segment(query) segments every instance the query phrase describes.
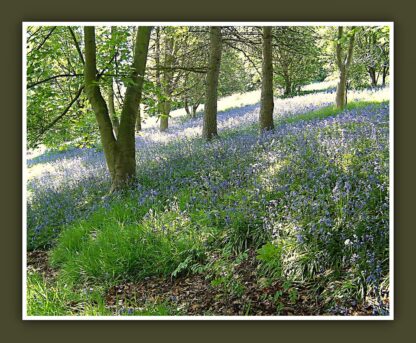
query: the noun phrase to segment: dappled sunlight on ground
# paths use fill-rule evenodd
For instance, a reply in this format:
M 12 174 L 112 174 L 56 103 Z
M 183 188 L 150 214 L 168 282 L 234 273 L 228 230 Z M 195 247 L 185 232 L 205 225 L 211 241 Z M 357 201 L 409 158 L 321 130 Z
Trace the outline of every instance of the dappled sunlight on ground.
M 42 147 L 35 150 L 28 151 L 27 156 L 28 165 L 27 172 L 28 180 L 39 178 L 47 172 L 51 178 L 57 182 L 70 170 L 80 170 L 79 177 L 84 178 L 91 174 L 91 170 L 95 171 L 104 167 L 105 163 L 102 152 L 97 152 L 93 149 L 75 149 L 64 152 L 45 155 L 46 149 Z M 159 124 L 155 118 L 147 118 L 143 126 L 143 130 L 136 135 L 136 149 L 150 148 L 154 145 L 164 145 L 176 141 L 200 137 L 202 129 L 202 115 L 194 119 L 185 120 L 187 114 L 181 109 L 172 112 L 168 132 L 159 132 Z M 230 129 L 255 124 L 258 120 L 259 110 L 260 90 L 230 96 L 219 100 L 218 107 L 218 128 L 220 136 L 222 130 Z M 334 104 L 335 95 L 333 92 L 323 92 L 283 99 L 275 99 L 274 113 L 275 119 L 289 117 Z M 375 90 L 352 91 L 348 93 L 349 102 L 356 101 L 383 101 L 389 99 L 389 87 Z M 312 89 L 326 88 L 330 82 L 325 82 L 320 84 L 314 84 Z M 49 163 L 60 159 L 61 163 Z

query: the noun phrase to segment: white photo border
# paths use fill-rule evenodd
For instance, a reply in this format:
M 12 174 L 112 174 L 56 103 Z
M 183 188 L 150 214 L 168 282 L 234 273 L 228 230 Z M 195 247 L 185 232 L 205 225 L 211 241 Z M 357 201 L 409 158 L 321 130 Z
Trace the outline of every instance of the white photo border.
M 29 320 L 124 320 L 128 321 L 135 320 L 145 321 L 162 320 L 218 321 L 222 320 L 245 321 L 249 320 L 266 321 L 304 320 L 308 321 L 319 320 L 343 321 L 380 320 L 385 321 L 394 320 L 394 21 L 371 21 L 367 22 L 353 21 L 332 22 L 328 21 L 320 22 L 316 21 L 304 22 L 289 21 L 285 22 L 273 21 L 231 21 L 227 22 L 207 21 L 168 21 L 164 22 L 146 21 L 133 22 L 129 21 L 57 21 L 23 21 L 22 26 L 22 136 L 22 320 Z M 389 114 L 389 272 L 390 276 L 389 295 L 389 315 L 385 316 L 27 316 L 27 310 L 27 187 L 27 109 L 26 90 L 27 76 L 26 72 L 27 64 L 26 44 L 28 26 L 86 26 L 84 25 L 103 26 L 388 26 L 390 30 L 390 85 Z

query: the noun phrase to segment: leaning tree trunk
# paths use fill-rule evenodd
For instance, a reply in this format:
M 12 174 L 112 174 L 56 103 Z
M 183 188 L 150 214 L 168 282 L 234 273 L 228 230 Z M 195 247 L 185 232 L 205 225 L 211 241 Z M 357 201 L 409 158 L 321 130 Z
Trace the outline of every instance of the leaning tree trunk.
M 272 38 L 271 27 L 263 27 L 263 50 L 262 73 L 261 103 L 259 122 L 260 122 L 260 131 L 266 131 L 274 129 L 273 116 L 274 103 L 273 100 L 273 76 L 272 53 Z
M 221 27 L 214 27 L 210 27 L 210 46 L 209 63 L 206 84 L 205 111 L 204 115 L 202 135 L 205 139 L 209 140 L 218 135 L 217 130 L 217 93 L 219 76 L 221 59 L 222 46 Z
M 115 136 L 117 137 L 118 135 L 119 124 L 119 120 L 116 114 L 114 102 L 114 94 L 113 83 L 113 79 L 111 78 L 110 86 L 108 96 L 108 105 L 110 117 L 111 118 Z
M 339 81 L 337 86 L 336 99 L 336 106 L 340 109 L 344 109 L 347 103 L 347 86 L 348 72 L 351 64 L 353 52 L 355 37 L 355 30 L 351 36 L 350 35 L 348 50 L 345 57 L 342 50 L 341 40 L 343 35 L 343 27 L 338 27 L 338 39 L 336 48 L 337 62 L 338 67 L 339 71 Z
M 117 149 L 116 142 L 111 121 L 106 103 L 102 95 L 97 81 L 96 68 L 96 52 L 95 31 L 95 27 L 90 27 L 86 26 L 84 29 L 85 53 L 85 63 L 84 67 L 85 87 L 87 97 L 95 114 L 99 129 L 101 141 L 106 161 L 112 180 L 114 180 L 115 174 L 115 157 Z
M 138 109 L 140 103 L 143 86 L 151 28 L 149 27 L 140 27 L 137 31 L 134 55 L 133 68 L 130 77 L 132 81 L 126 90 L 122 110 L 119 131 L 119 136 L 117 142 L 118 152 L 115 163 L 115 177 L 113 183 L 113 188 L 117 189 L 122 188 L 131 181 L 135 181 L 136 173 L 135 144 L 135 126 Z
M 111 121 L 106 103 L 101 93 L 96 72 L 96 58 L 95 27 L 84 27 L 85 43 L 85 86 L 88 98 L 95 114 L 98 124 L 102 143 L 107 164 L 112 180 L 111 192 L 126 187 L 135 179 L 136 173 L 135 148 L 135 136 L 134 132 L 136 117 L 142 91 L 151 27 L 140 27 L 137 32 L 132 69 L 130 76 L 131 81 L 127 87 L 122 108 L 120 123 L 117 141 L 115 138 Z
M 192 118 L 195 118 L 196 116 L 197 110 L 199 106 L 199 103 L 192 105 Z

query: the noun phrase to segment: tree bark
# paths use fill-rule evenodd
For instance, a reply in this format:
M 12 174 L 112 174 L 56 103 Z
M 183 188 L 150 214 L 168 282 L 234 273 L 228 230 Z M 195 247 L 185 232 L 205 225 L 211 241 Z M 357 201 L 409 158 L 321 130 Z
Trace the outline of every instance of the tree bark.
M 210 27 L 210 46 L 209 63 L 206 84 L 205 111 L 204 115 L 202 135 L 205 139 L 209 140 L 218 135 L 217 130 L 217 93 L 219 76 L 221 59 L 222 47 L 221 27 L 213 26 L 215 27 Z
M 142 129 L 141 121 L 142 122 L 141 116 L 141 112 L 140 105 L 139 103 L 136 119 L 136 132 L 140 132 Z
M 346 89 L 346 76 L 345 67 L 340 70 L 339 80 L 337 85 L 336 98 L 336 102 L 337 108 L 339 108 L 343 109 L 346 105 L 346 98 L 347 94 Z
M 188 116 L 191 116 L 191 113 L 189 107 L 187 98 L 185 98 L 184 101 L 184 107 L 186 112 Z
M 160 131 L 163 132 L 167 130 L 168 128 L 168 124 L 169 114 L 171 109 L 171 105 L 170 101 L 164 101 L 163 103 L 162 101 L 160 108 L 161 108 L 160 123 Z
M 285 82 L 285 88 L 284 95 L 286 96 L 290 96 L 292 93 L 292 87 L 291 83 L 289 79 L 288 78 Z
M 192 107 L 192 117 L 195 118 L 196 116 L 197 110 L 199 106 L 199 102 L 198 104 L 194 104 Z
M 343 35 L 343 27 L 338 27 L 338 39 L 336 48 L 337 62 L 338 67 L 339 71 L 339 81 L 337 86 L 336 99 L 336 104 L 337 108 L 344 109 L 347 103 L 347 83 L 349 67 L 350 67 L 352 59 L 355 37 L 355 30 L 350 37 L 349 41 L 348 50 L 346 56 L 343 55 L 342 47 L 341 43 L 341 39 Z
M 263 27 L 263 46 L 262 77 L 261 100 L 260 116 L 259 120 L 260 124 L 260 130 L 265 131 L 274 130 L 273 115 L 274 104 L 273 99 L 273 75 L 272 52 L 272 27 Z
M 384 87 L 386 83 L 386 79 L 388 71 L 388 67 L 383 66 L 385 67 L 383 67 L 382 80 L 382 86 Z
M 110 117 L 112 121 L 113 128 L 115 136 L 116 137 L 118 136 L 119 122 L 119 120 L 116 114 L 114 102 L 114 94 L 113 83 L 113 79 L 111 78 L 110 86 L 109 90 L 108 99 L 108 105 Z
M 117 146 L 110 117 L 108 111 L 107 105 L 102 95 L 97 81 L 96 56 L 95 27 L 86 27 L 84 29 L 85 51 L 85 63 L 84 67 L 85 87 L 87 96 L 95 115 L 98 124 L 100 135 L 106 161 L 112 180 L 114 180 L 115 174 L 115 157 L 117 153 Z
M 121 114 L 118 143 L 119 152 L 117 155 L 115 169 L 115 176 L 113 186 L 116 189 L 124 187 L 126 183 L 129 183 L 135 179 L 136 173 L 135 146 L 135 126 L 138 109 L 140 103 L 143 86 L 145 69 L 146 66 L 151 27 L 139 27 L 137 31 L 133 63 L 130 78 L 132 82 L 128 85 L 126 90 Z
M 94 27 L 84 27 L 85 45 L 85 65 L 84 69 L 86 93 L 95 114 L 99 127 L 101 139 L 107 164 L 112 180 L 111 192 L 128 186 L 135 179 L 136 173 L 135 148 L 135 137 L 134 132 L 137 112 L 141 97 L 151 29 L 150 27 L 140 27 L 137 32 L 132 69 L 130 76 L 131 83 L 127 86 L 121 113 L 120 123 L 117 141 L 114 135 L 113 128 L 106 103 L 101 94 L 100 87 L 97 80 L 96 63 L 96 54 L 95 31 Z
M 371 83 L 372 87 L 377 87 L 377 85 L 378 79 L 376 75 L 376 71 L 374 67 L 369 67 L 368 70 L 371 80 Z

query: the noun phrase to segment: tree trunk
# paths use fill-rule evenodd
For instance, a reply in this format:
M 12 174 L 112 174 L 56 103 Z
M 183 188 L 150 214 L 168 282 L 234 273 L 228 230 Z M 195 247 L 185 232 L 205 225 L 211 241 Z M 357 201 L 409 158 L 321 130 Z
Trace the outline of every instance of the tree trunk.
M 113 128 L 115 136 L 118 137 L 119 121 L 119 120 L 116 114 L 114 102 L 114 93 L 113 84 L 113 80 L 111 77 L 111 80 L 108 97 L 108 105 L 110 117 L 112 121 Z
M 184 107 L 186 112 L 188 116 L 191 116 L 191 114 L 190 110 L 188 106 L 190 105 L 188 105 L 188 101 L 185 97 L 184 102 Z
M 160 104 L 160 131 L 163 132 L 168 129 L 169 121 L 169 116 L 171 109 L 171 102 L 170 98 L 173 90 L 173 71 L 168 68 L 172 67 L 174 62 L 174 47 L 175 41 L 173 37 L 168 36 L 165 37 L 164 52 L 164 66 L 167 67 L 168 69 L 163 71 L 162 78 L 161 86 L 163 94 L 163 98 Z M 160 49 L 158 41 L 157 48 L 157 55 L 161 54 L 158 50 Z M 157 63 L 160 63 L 158 56 L 157 58 Z
M 192 117 L 195 118 L 196 116 L 197 110 L 199 106 L 199 104 L 194 104 L 192 107 Z
M 344 67 L 340 72 L 339 82 L 338 82 L 336 94 L 336 104 L 337 108 L 339 108 L 343 109 L 346 105 L 346 89 L 347 91 L 346 82 L 346 75 Z
M 341 41 L 343 34 L 343 27 L 338 27 L 338 38 L 336 48 L 337 63 L 339 71 L 339 81 L 337 86 L 336 99 L 336 104 L 337 108 L 344 109 L 347 103 L 347 83 L 349 67 L 350 67 L 352 59 L 355 37 L 355 30 L 350 37 L 348 49 L 346 56 L 344 56 L 342 50 Z
M 368 71 L 371 79 L 371 83 L 372 87 L 377 87 L 377 80 L 378 82 L 376 75 L 376 71 L 374 67 L 369 67 Z
M 382 86 L 384 87 L 386 83 L 386 80 L 388 69 L 389 68 L 384 66 L 383 68 L 382 79 Z
M 136 132 L 140 132 L 142 130 L 142 126 L 141 124 L 142 120 L 141 118 L 141 114 L 140 103 L 139 105 L 136 118 Z
M 263 50 L 262 73 L 261 103 L 260 114 L 260 130 L 263 131 L 274 130 L 273 115 L 274 104 L 273 99 L 273 76 L 272 53 L 272 27 L 263 27 Z
M 85 53 L 85 63 L 84 67 L 85 87 L 87 97 L 94 112 L 98 125 L 102 144 L 107 165 L 112 179 L 114 180 L 115 174 L 115 157 L 117 153 L 116 139 L 115 138 L 111 121 L 106 103 L 102 95 L 97 81 L 96 58 L 95 27 L 86 26 L 84 29 Z
M 202 135 L 204 139 L 209 140 L 218 135 L 217 130 L 217 93 L 219 76 L 221 59 L 222 46 L 221 27 L 215 26 L 210 28 L 210 44 L 209 63 L 206 84 L 206 89 L 205 106 Z
M 134 133 L 136 116 L 141 97 L 145 69 L 151 28 L 149 27 L 140 27 L 137 32 L 132 71 L 130 75 L 131 82 L 127 87 L 122 108 L 120 123 L 117 141 L 114 136 L 112 124 L 105 101 L 101 94 L 96 73 L 96 58 L 95 27 L 84 27 L 85 43 L 85 86 L 88 98 L 94 111 L 99 127 L 102 143 L 107 164 L 112 180 L 111 192 L 125 187 L 131 183 L 135 178 L 136 171 L 135 152 L 135 137 Z
M 160 108 L 161 108 L 160 123 L 160 131 L 163 132 L 167 130 L 168 128 L 168 124 L 169 116 L 171 108 L 171 104 L 170 101 L 164 101 L 163 103 L 162 101 Z
M 286 80 L 285 84 L 285 88 L 284 95 L 286 96 L 290 96 L 292 93 L 292 86 L 290 80 Z
M 125 94 L 121 115 L 119 130 L 119 136 L 117 142 L 118 150 L 115 167 L 115 177 L 113 181 L 113 189 L 123 188 L 126 184 L 135 181 L 136 173 L 135 146 L 135 127 L 139 104 L 140 104 L 143 86 L 151 28 L 149 27 L 139 27 L 137 31 L 132 71 L 130 77 L 132 81 L 127 88 Z

